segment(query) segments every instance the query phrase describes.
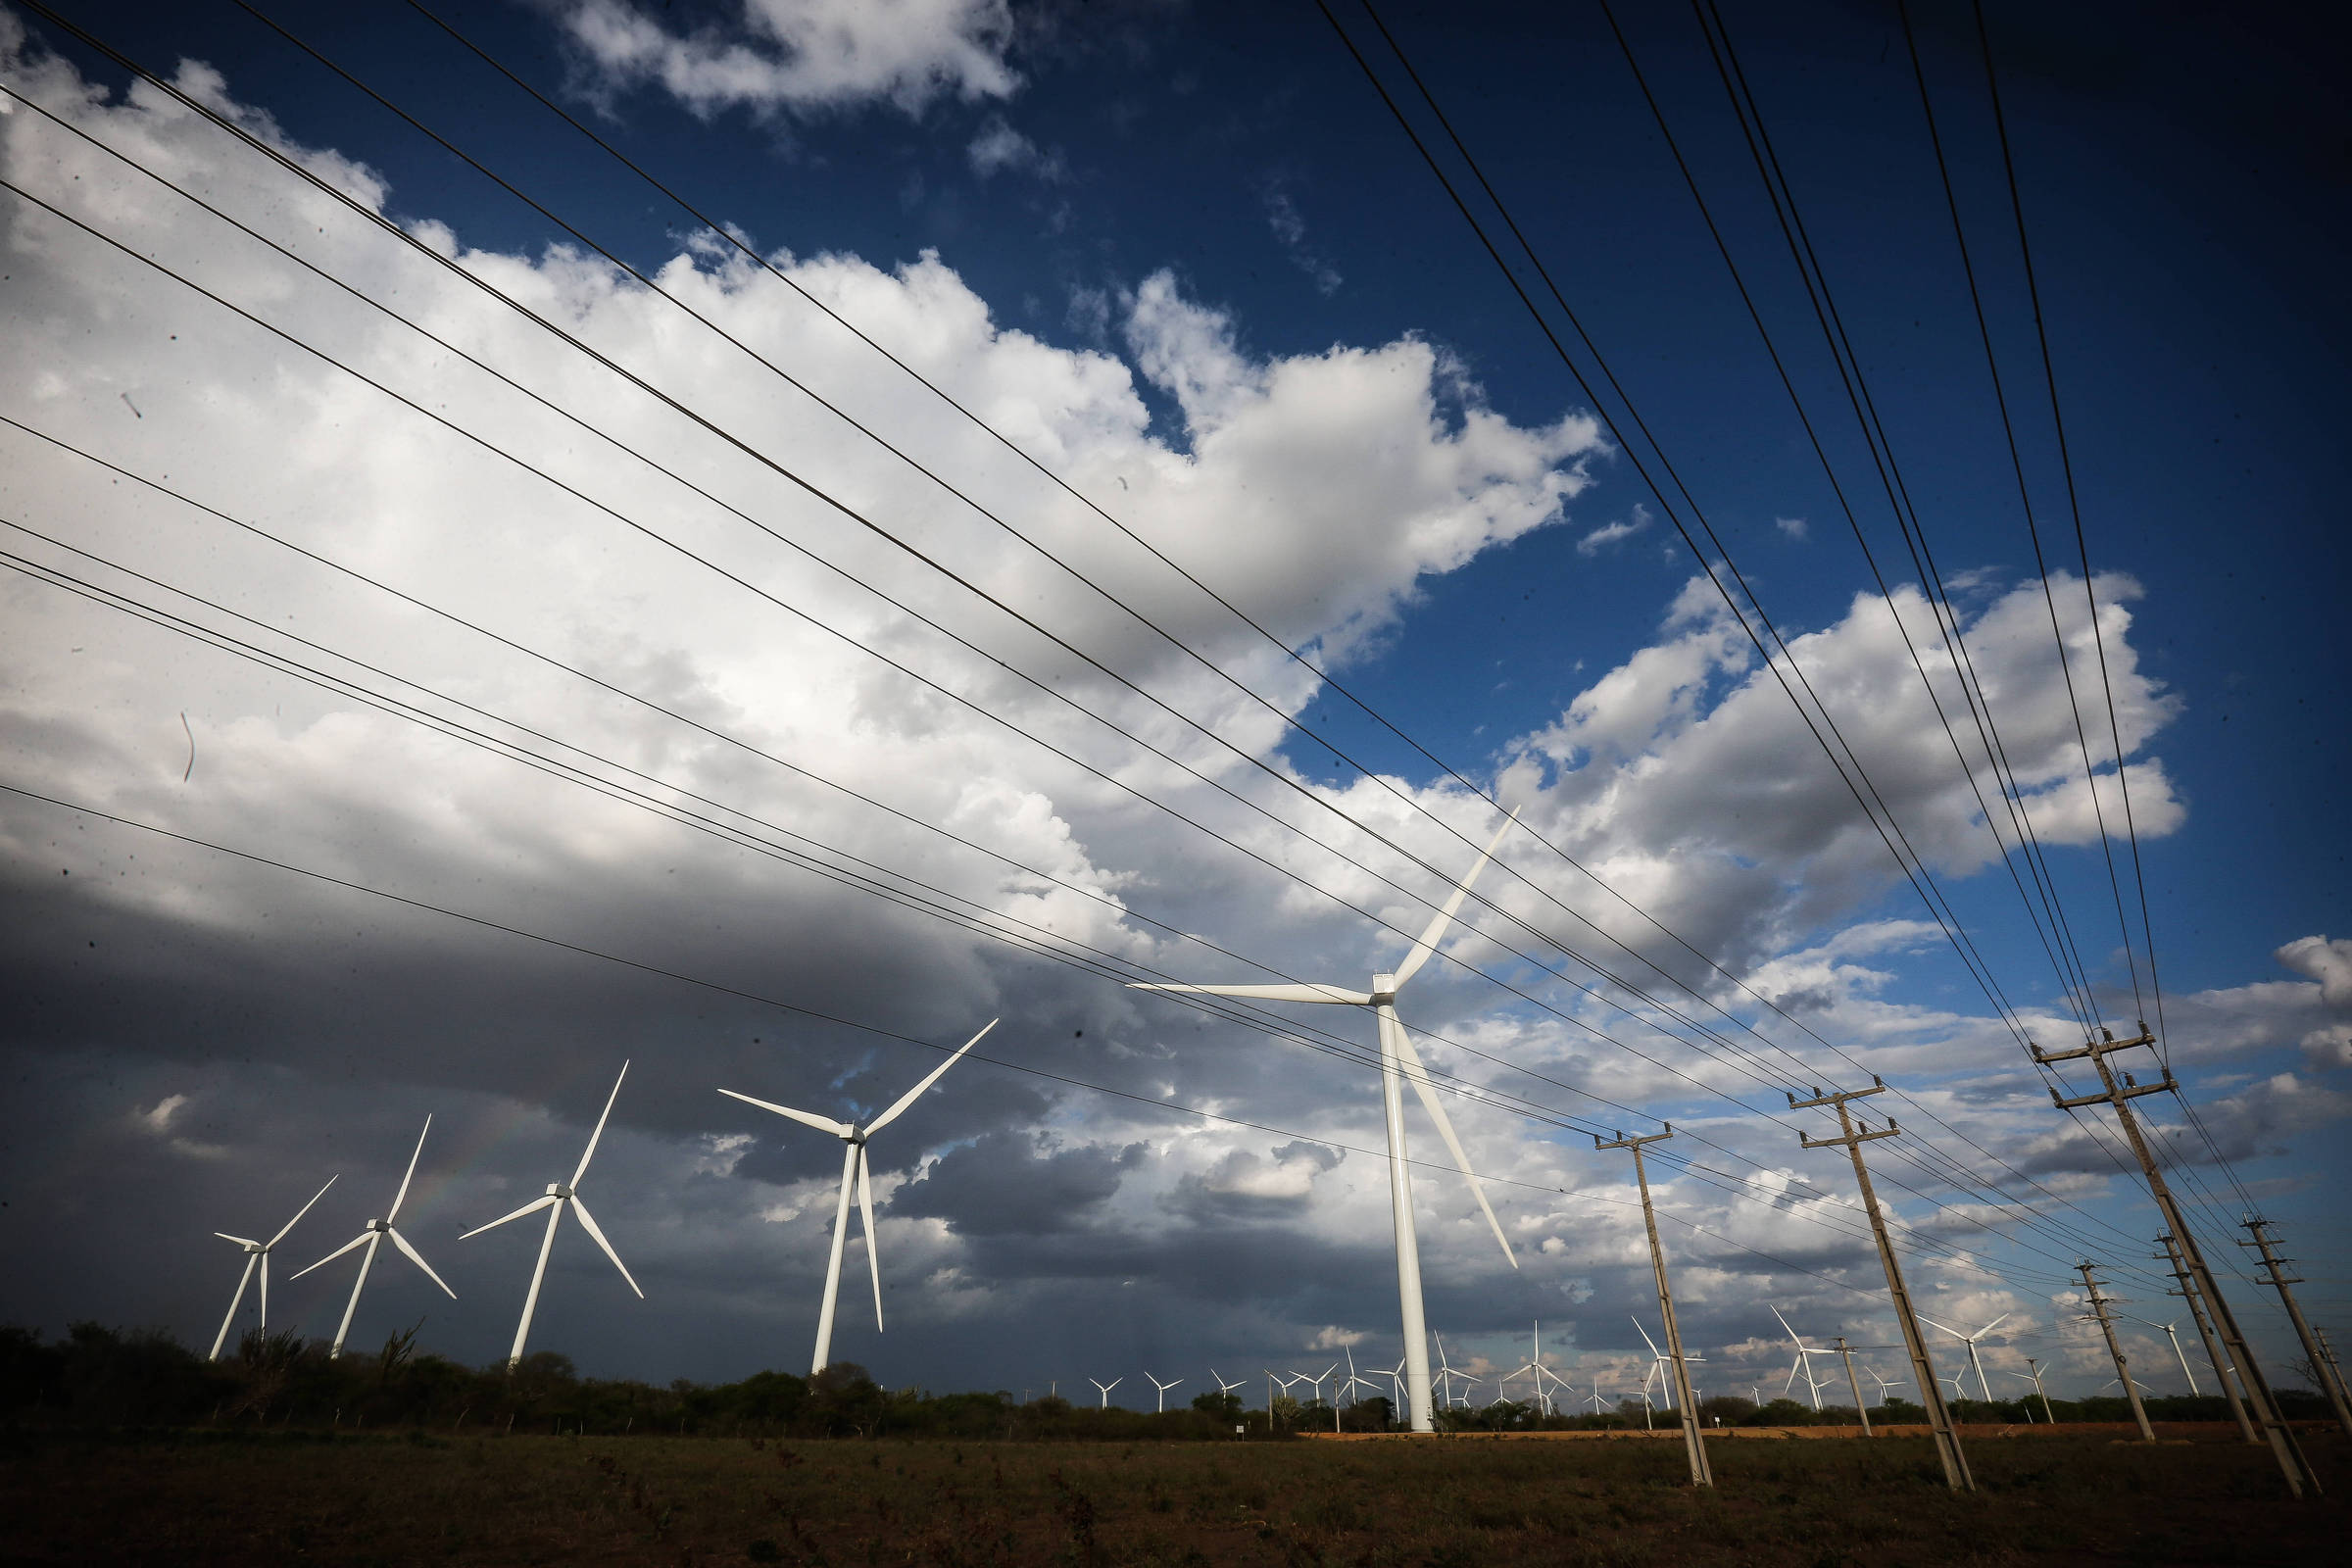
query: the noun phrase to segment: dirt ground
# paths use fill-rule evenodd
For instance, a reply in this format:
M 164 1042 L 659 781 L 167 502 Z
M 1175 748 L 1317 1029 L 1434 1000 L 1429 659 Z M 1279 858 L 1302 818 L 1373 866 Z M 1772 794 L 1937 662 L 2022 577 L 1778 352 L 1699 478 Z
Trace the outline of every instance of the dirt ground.
M 2328 1496 L 2290 1504 L 2269 1454 L 2211 1427 L 2148 1447 L 2106 1432 L 1981 1428 L 1962 1433 L 1980 1493 L 1950 1494 L 1925 1439 L 1710 1442 L 1717 1489 L 1694 1493 L 1673 1435 L 1560 1442 L 1467 1438 L 1177 1445 L 1003 1444 L 217 1433 L 0 1436 L 0 1563 L 664 1564 L 1185 1565 L 1779 1565 L 2317 1563 L 2336 1559 L 2352 1518 L 2348 1446 L 2325 1431 L 2305 1436 Z

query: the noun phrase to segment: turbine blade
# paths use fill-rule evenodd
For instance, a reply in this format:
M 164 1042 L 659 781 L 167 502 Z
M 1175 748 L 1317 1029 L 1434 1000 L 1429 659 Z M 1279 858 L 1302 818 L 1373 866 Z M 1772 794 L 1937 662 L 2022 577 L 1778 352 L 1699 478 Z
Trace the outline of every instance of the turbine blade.
M 297 1279 L 353 1250 L 366 1244 L 372 1232 L 365 1230 L 350 1242 L 314 1263 L 292 1275 L 289 1279 Z
M 570 1200 L 572 1209 L 582 1226 L 612 1262 L 641 1300 L 645 1294 L 634 1280 L 604 1234 L 593 1219 L 583 1202 L 576 1196 Z
M 257 1242 L 223 1233 L 216 1232 L 215 1235 L 249 1248 L 259 1248 L 261 1244 Z
M 272 1248 L 279 1243 L 324 1195 L 327 1190 L 339 1179 L 339 1175 L 330 1177 L 329 1181 L 270 1240 L 268 1246 Z
M 1928 1317 L 1924 1314 L 1917 1314 L 1922 1322 L 1926 1322 L 1958 1339 L 1965 1339 L 1966 1337 L 1948 1326 Z
M 421 1270 L 454 1300 L 456 1297 L 455 1293 L 430 1266 L 405 1237 L 395 1229 L 388 1232 L 390 1238 L 398 1250 Z
M 798 1110 L 722 1088 L 719 1093 L 835 1136 L 847 1138 L 856 1130 L 844 1123 L 810 1113 Z
M 568 1185 L 576 1187 L 589 1165 L 630 1064 L 625 1058 L 623 1065 L 580 1161 Z
M 1980 1338 L 1988 1333 L 2001 1321 L 2005 1321 L 2006 1317 L 2013 1314 L 2005 1312 L 1987 1324 L 1977 1332 L 1976 1338 Z M 2143 1319 L 2143 1322 L 2148 1321 Z
M 1457 1166 L 1467 1180 L 1476 1200 L 1512 1268 L 1518 1269 L 1515 1254 L 1487 1200 L 1481 1183 L 1404 1029 L 1391 1005 L 1383 1004 L 1380 1011 L 1397 1050 L 1400 1066 L 1412 1084 Z
M 387 1224 L 395 1220 L 412 1183 L 415 1170 L 421 1153 L 421 1149 L 429 1130 L 431 1119 L 429 1112 L 411 1160 L 391 1208 L 385 1216 Z
M 1784 1394 L 1788 1393 L 1792 1388 L 1793 1382 L 1799 1368 L 1803 1363 L 1803 1358 L 1800 1354 L 1792 1363 L 1784 1385 Z
M 1801 1341 L 1791 1326 L 1788 1324 L 1785 1316 L 1779 1313 L 1777 1306 L 1772 1306 L 1771 1310 L 1790 1337 L 1792 1345 L 1801 1348 Z
M 1656 1343 L 1647 1336 L 1645 1328 L 1635 1318 L 1635 1325 L 1652 1353 L 1654 1361 L 1660 1354 Z
M 460 1240 L 466 1239 L 514 1220 L 542 1210 L 560 1201 L 555 1196 L 547 1195 L 537 1199 L 515 1211 L 461 1235 Z
M 1214 985 L 1143 984 L 1131 983 L 1127 988 L 1167 993 L 1200 994 L 1268 1001 L 1283 1001 L 1317 1004 L 1368 1005 L 1375 1000 L 1369 993 L 1317 984 Z
M 865 1133 L 869 1136 L 895 1120 L 929 1089 L 966 1053 L 992 1030 L 1000 1020 L 992 1019 L 989 1023 L 882 1113 L 866 1126 Z
M 1432 955 L 1447 924 L 1452 921 L 1470 890 L 1472 884 L 1491 858 L 1495 849 L 1517 819 L 1518 811 L 1514 808 L 1481 855 L 1469 873 L 1461 880 L 1424 931 L 1395 974 L 1393 984 L 1398 991 Z
M 878 1333 L 883 1329 L 883 1319 L 876 1232 L 870 1194 L 870 1186 L 865 1146 L 859 1144 L 858 1152 L 857 1196 L 861 1215 L 874 1298 Z

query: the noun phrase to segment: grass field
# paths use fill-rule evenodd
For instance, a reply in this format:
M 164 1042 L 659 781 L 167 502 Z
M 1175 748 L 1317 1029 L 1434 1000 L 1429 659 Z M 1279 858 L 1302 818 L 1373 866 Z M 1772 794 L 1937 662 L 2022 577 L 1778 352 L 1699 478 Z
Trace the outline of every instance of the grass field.
M 1943 1489 L 1926 1440 L 1711 1443 L 1719 1485 L 1712 1495 L 1691 1492 L 1677 1443 L 1635 1439 L 1559 1442 L 1476 1439 L 1140 1445 L 192 1433 L 105 1436 L 17 1433 L 0 1440 L 0 1564 L 67 1563 L 861 1564 L 1280 1564 L 1284 1565 L 1738 1564 L 2313 1563 L 2334 1560 L 2352 1521 L 2345 1446 L 2319 1432 L 2307 1439 L 2330 1497 L 2288 1504 L 2267 1452 L 2215 1438 L 2148 1447 L 2082 1434 L 1987 1436 L 1968 1444 L 1981 1494 L 1957 1498 Z

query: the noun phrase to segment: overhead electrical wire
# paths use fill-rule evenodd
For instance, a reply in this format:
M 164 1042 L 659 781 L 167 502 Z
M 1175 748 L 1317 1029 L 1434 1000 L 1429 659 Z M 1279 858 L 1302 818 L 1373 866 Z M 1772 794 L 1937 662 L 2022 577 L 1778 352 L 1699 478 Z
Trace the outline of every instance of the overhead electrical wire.
M 456 155 L 464 159 L 477 169 L 493 179 L 499 179 L 499 176 L 492 174 L 485 169 L 477 163 L 466 156 L 453 146 L 447 143 L 445 139 L 439 137 L 422 126 L 416 122 L 413 117 L 408 116 L 397 108 L 397 106 L 392 105 L 387 101 L 382 99 L 380 95 L 373 93 L 371 89 L 367 89 L 363 83 L 359 83 L 355 77 L 351 77 L 349 73 L 340 71 L 340 68 L 333 67 L 332 62 L 325 61 L 323 56 L 318 56 L 317 50 L 310 50 L 308 45 L 302 44 L 300 40 L 294 38 L 291 34 L 286 32 L 282 27 L 276 27 L 275 23 L 269 23 L 269 19 L 262 17 L 258 11 L 254 11 L 254 15 L 260 20 L 276 28 L 280 33 L 299 46 L 304 48 L 321 61 L 322 64 L 328 65 L 330 69 L 337 70 L 339 74 L 343 74 L 347 79 L 352 81 L 354 85 L 360 87 L 361 90 L 369 92 L 370 96 L 375 97 L 379 103 L 383 103 L 386 108 L 390 109 L 396 114 L 400 114 L 404 120 L 408 120 L 410 123 L 416 125 L 416 128 L 423 131 L 428 135 L 434 135 L 434 139 L 438 141 Z M 321 189 L 326 189 L 330 195 L 336 195 L 341 199 L 345 201 L 346 205 L 350 205 L 355 206 L 355 210 L 361 211 L 363 216 L 369 218 L 370 220 L 380 223 L 384 220 L 380 219 L 380 215 L 376 215 L 368 212 L 364 209 L 357 208 L 355 204 L 351 203 L 348 197 L 344 196 L 319 182 L 314 175 L 310 175 L 308 172 L 303 170 L 298 166 L 291 163 L 291 161 L 285 159 L 282 155 L 277 153 L 275 150 L 256 141 L 251 137 L 242 132 L 241 129 L 233 124 L 220 120 L 217 115 L 211 115 L 211 112 L 205 106 L 191 102 L 189 106 L 199 112 L 207 115 L 216 120 L 216 122 L 221 124 L 222 128 L 227 130 L 234 134 L 238 135 L 252 144 L 259 150 L 274 158 L 279 162 L 295 172 L 311 179 L 314 184 L 319 184 Z M 1558 943 L 1556 938 L 1550 937 L 1546 934 L 1539 931 L 1535 931 L 1533 927 L 1527 927 L 1525 921 L 1519 919 L 1509 911 L 1503 910 L 1501 912 L 1515 923 L 1530 930 L 1532 934 L 1538 935 L 1539 939 L 1544 940 L 1550 946 L 1559 947 L 1561 951 L 1565 953 L 1570 956 L 1585 964 L 1589 967 L 1593 967 L 1596 973 L 1601 973 L 1605 978 L 1616 979 L 1618 977 L 1609 976 L 1605 970 L 1601 970 L 1596 966 L 1592 964 L 1591 960 L 1577 954 Z M 69 29 L 75 31 L 77 35 L 82 37 L 84 41 L 89 43 L 94 47 L 100 48 L 104 52 L 108 53 L 110 57 L 116 59 L 121 64 L 124 65 L 127 69 L 138 70 L 136 66 L 123 57 L 109 48 L 87 34 L 82 32 L 78 29 L 72 28 L 70 24 L 67 24 Z M 1589 1026 L 1583 1024 L 1581 1020 L 1574 1019 L 1571 1015 L 1559 1014 L 1557 1009 L 1551 1008 L 1546 1004 L 1540 1002 L 1540 1000 L 1526 997 L 1526 993 L 1522 992 L 1517 992 L 1515 988 L 1506 987 L 1506 989 L 1510 989 L 1527 1000 L 1535 1002 L 1537 1005 L 1544 1007 L 1546 1010 L 1554 1012 L 1556 1015 L 1561 1016 L 1572 1022 L 1577 1023 L 1579 1027 L 1585 1027 L 1589 1028 Z M 1649 998 L 1644 994 L 1639 993 L 1637 989 L 1637 994 L 1643 995 L 1643 1000 L 1649 1002 L 1654 1005 L 1659 1005 L 1662 1009 L 1667 1011 L 1672 1015 L 1678 1018 L 1679 1021 L 1683 1021 L 1688 1023 L 1691 1020 L 1684 1019 L 1681 1014 L 1675 1012 L 1670 1008 L 1663 1008 L 1663 1004 L 1658 1004 L 1654 998 Z M 1569 980 L 1570 984 L 1576 985 L 1581 989 L 1586 991 L 1588 995 L 1592 995 L 1595 996 L 1597 1000 L 1608 1001 L 1611 999 L 1598 997 L 1597 993 L 1594 993 L 1592 988 L 1583 986 L 1581 982 L 1577 982 Z M 162 82 L 151 75 L 147 76 L 151 81 L 155 81 L 158 86 L 162 87 L 167 91 L 172 91 L 171 84 Z M 1716 1010 L 1722 1011 L 1719 1005 L 1715 1004 L 1711 999 L 1705 997 L 1700 993 L 1693 993 L 1700 996 L 1700 1000 L 1707 1002 L 1709 1005 L 1716 1006 Z M 1642 1017 L 1642 1015 L 1637 1012 L 1633 1012 L 1629 1009 L 1624 1009 L 1621 1004 L 1616 1004 L 1611 1001 L 1610 1004 L 1619 1006 L 1621 1010 L 1628 1010 L 1630 1016 Z M 619 262 L 617 258 L 611 257 L 610 253 L 606 253 L 609 260 L 612 260 L 616 266 L 619 266 L 626 270 L 626 264 Z M 1539 964 L 1536 966 L 1544 968 L 1548 972 L 1552 973 L 1559 978 L 1568 979 L 1566 976 L 1557 976 L 1557 971 L 1550 970 L 1547 965 Z M 584 242 L 593 246 L 594 242 L 586 239 L 586 236 L 578 234 L 577 230 L 570 230 L 577 237 L 581 238 Z M 547 214 L 544 208 L 537 209 L 550 218 L 550 220 L 561 223 L 561 220 L 555 218 L 554 214 Z M 644 279 L 641 274 L 634 273 L 632 269 L 628 270 L 632 270 L 632 275 L 638 275 L 641 281 L 647 282 L 649 287 L 658 287 L 657 285 L 653 285 L 650 280 Z M 464 273 L 460 269 L 460 275 L 467 277 L 468 281 L 473 281 L 479 284 L 480 280 L 471 278 L 470 274 Z M 1517 955 L 1514 950 L 1510 949 L 1507 944 L 1503 944 L 1505 951 L 1514 952 L 1515 956 L 1519 956 L 1523 958 L 1527 958 L 1527 955 Z M 1584 919 L 1580 912 L 1570 909 L 1567 911 L 1580 919 Z M 514 189 L 501 178 L 499 182 L 511 191 Z M 715 433 L 719 433 L 724 437 L 724 432 L 719 432 L 712 426 L 709 426 L 708 421 L 699 421 L 705 423 L 706 427 L 712 428 Z M 649 387 L 645 387 L 645 390 L 652 392 L 658 397 L 664 396 Z M 1642 1021 L 1650 1023 L 1652 1027 L 1658 1027 L 1653 1020 L 1643 1018 Z M 521 196 L 521 192 L 514 191 L 519 198 L 528 202 L 529 198 Z M 1448 824 L 1448 831 L 1454 832 L 1457 837 L 1461 836 L 1457 829 L 1452 829 Z M 442 261 L 444 266 L 449 265 L 446 260 L 435 256 L 434 259 L 438 261 Z M 678 407 L 673 400 L 669 400 L 664 397 L 664 401 L 670 403 L 672 407 Z M 786 476 L 795 478 L 796 482 L 802 482 L 806 488 L 805 481 L 799 481 L 797 476 L 787 474 Z M 583 345 L 578 345 L 575 341 L 573 346 L 581 348 L 583 352 L 593 352 L 585 350 Z M 690 417 L 695 417 L 690 411 L 684 410 L 681 408 L 680 412 L 687 413 Z M 1026 621 L 1026 617 L 1019 617 L 1017 612 L 1007 612 L 1015 614 L 1017 618 L 1020 618 Z M 1677 1037 L 1668 1032 L 1668 1038 L 1673 1039 L 1678 1039 L 1681 1037 Z M 1774 1045 L 1776 1049 L 1780 1049 L 1776 1042 L 1771 1042 L 1767 1041 L 1768 1044 Z M 1696 1046 L 1694 1042 L 1690 1042 L 1685 1041 L 1684 1044 Z M 1037 629 L 1042 632 L 1044 628 L 1038 628 L 1031 622 L 1033 629 Z M 1139 688 L 1139 694 L 1144 695 L 1149 699 L 1150 693 L 1141 693 Z M 1703 1086 L 1709 1087 L 1710 1092 L 1721 1093 L 1721 1091 L 1712 1090 L 1711 1086 Z M 1612 1041 L 1613 1044 L 1618 1044 L 1622 1049 L 1622 1042 L 1616 1042 Z M 1721 1036 L 1711 1036 L 1721 1042 Z M 1555 899 L 1550 900 L 1556 905 L 1560 902 Z M 1618 983 L 1622 986 L 1626 984 L 1620 979 Z M 1655 1064 L 1655 1058 L 1643 1058 L 1650 1060 Z M 1115 673 L 1105 670 L 1105 673 L 1112 673 L 1115 680 Z M 2030 1212 L 2030 1205 L 2022 1205 L 2015 1206 L 2028 1207 Z M 1401 854 L 1401 848 L 1396 846 L 1391 846 L 1391 847 L 1399 849 Z M 733 444 L 741 446 L 743 445 L 738 441 Z M 865 519 L 859 517 L 858 521 L 865 522 Z M 866 522 L 866 526 L 870 527 L 872 526 L 870 522 Z M 1071 652 L 1077 654 L 1078 650 L 1072 649 Z M 1210 739 L 1219 739 L 1211 734 Z M 250 7 L 246 7 L 250 12 L 254 9 Z M 1077 655 L 1082 658 L 1087 657 L 1082 654 Z M 1486 903 L 1489 901 L 1482 899 L 1481 903 Z M 1625 945 L 1618 942 L 1618 946 L 1622 947 Z M 1635 956 L 1638 957 L 1642 956 L 1637 953 Z M 1654 968 L 1658 966 L 1653 964 L 1649 965 Z M 750 353 L 751 351 L 746 348 L 745 352 Z M 628 373 L 623 371 L 619 372 L 625 375 Z M 610 367 L 617 370 L 617 367 Z M 404 233 L 401 237 L 408 238 Z M 643 386 L 643 382 L 638 382 L 639 385 Z M 1044 635 L 1052 636 L 1051 632 Z M 1528 959 L 1528 961 L 1534 962 L 1536 960 Z M 1707 1054 L 1702 1049 L 1702 1054 Z M 538 205 L 534 203 L 532 204 L 535 208 Z M 753 454 L 756 458 L 759 455 L 755 453 Z M 1000 521 L 1000 525 L 1003 525 L 1000 519 L 995 519 Z M 1983 1146 L 1976 1146 L 1981 1150 Z M 295 260 L 300 261 L 300 258 L 294 258 Z M 1589 920 L 1584 923 L 1591 924 Z M 559 332 L 560 336 L 565 335 Z M 737 347 L 743 347 L 739 343 Z M 593 356 L 601 359 L 601 356 Z M 769 368 L 772 369 L 774 368 L 771 365 Z M 778 371 L 777 373 L 781 374 L 784 372 Z M 1180 714 L 1176 716 L 1182 717 L 1183 715 Z M 714 331 L 719 329 L 713 327 Z M 1767 1038 L 1759 1036 L 1760 1039 Z M 1427 862 L 1420 862 L 1425 865 Z M 1394 886 L 1396 885 L 1393 883 L 1390 885 Z M 1672 1072 L 1673 1069 L 1666 1069 Z M 569 225 L 564 225 L 567 229 Z M 411 243 L 416 243 L 412 239 Z M 759 358 L 755 354 L 754 358 Z M 609 366 L 611 362 L 606 362 Z M 498 373 L 493 370 L 493 374 Z M 636 380 L 632 376 L 631 380 Z M 771 467 L 775 466 L 769 464 Z M 1728 1045 L 1728 1041 L 1723 1043 Z M 1771 1081 L 1768 1076 L 1767 1081 Z M 1776 1006 L 1775 1011 L 1779 1010 Z M 1970 1140 L 1971 1144 L 1975 1141 Z M 1004 609 L 1008 607 L 1000 607 Z M 730 436 L 728 439 L 733 440 Z M 750 451 L 747 447 L 745 450 Z M 1068 647 L 1065 643 L 1063 646 Z M 1254 804 L 1252 803 L 1244 803 L 1247 804 Z M 1494 907 L 1491 904 L 1489 906 Z M 55 19 L 62 21 L 63 19 Z M 722 335 L 726 335 L 722 331 Z M 456 351 L 461 353 L 464 351 Z M 887 443 L 883 444 L 887 447 Z M 1160 705 L 1164 708 L 1164 704 Z M 1255 761 L 1251 758 L 1250 760 Z M 1603 935 L 1607 935 L 1604 931 Z M 1712 1031 L 1708 1032 L 1712 1035 Z M 1639 1052 L 1635 1054 L 1641 1054 Z M 1565 906 L 1560 906 L 1565 908 Z M 1783 1054 L 1786 1054 L 1785 1049 Z M 526 312 L 525 315 L 530 314 Z M 762 361 L 763 364 L 767 362 Z M 1102 667 L 1099 665 L 1096 667 Z M 1208 732 L 1203 731 L 1204 734 Z M 147 74 L 143 73 L 141 74 Z M 304 265 L 308 265 L 306 262 Z M 509 303 L 513 303 L 511 300 Z M 710 324 L 707 322 L 705 324 Z M 480 362 L 474 362 L 478 364 Z M 559 410 L 558 412 L 564 412 Z M 1289 782 L 1287 779 L 1285 782 Z M 1229 790 L 1227 793 L 1231 793 Z M 1368 828 L 1366 831 L 1370 831 Z M 1373 873 L 1376 875 L 1379 873 Z M 1451 956 L 1449 954 L 1447 956 Z M 1643 961 L 1647 961 L 1645 958 Z M 1468 967 L 1466 964 L 1464 967 Z M 1198 728 L 1197 724 L 1195 727 Z M 1611 940 L 1614 941 L 1613 937 Z M 761 461 L 766 461 L 762 459 Z
M 1613 1042 L 1613 1044 L 1621 1044 L 1621 1042 Z M 225 301 L 222 302 L 225 303 Z
M 2025 1038 L 2022 1022 L 1988 969 L 1982 964 L 1963 928 L 1957 926 L 1924 863 L 1905 856 L 1910 848 L 1898 822 L 1882 822 L 1862 793 L 1867 786 L 1874 798 L 1878 793 L 1856 761 L 1854 776 L 1821 729 L 1824 723 L 1836 734 L 1835 722 L 1815 698 L 1815 708 L 1821 711 L 1820 723 L 1788 684 L 1788 674 L 1793 674 L 1810 697 L 1811 689 L 1801 667 L 1788 656 L 1787 675 L 1749 623 L 1738 597 L 1726 586 L 1713 562 L 1701 549 L 1635 449 L 1625 443 L 1622 430 L 1598 399 L 1593 386 L 1569 353 L 1434 154 L 1362 52 L 1324 0 L 1317 0 L 1317 6 L 1555 353 L 1597 412 L 1617 432 L 1628 458 L 1792 704 L 1903 873 L 1919 893 L 1931 915 L 1993 1005 L 1996 1013 L 2022 1045 Z M 1758 619 L 1787 657 L 1787 647 L 1769 616 L 1758 604 L 1662 448 L 1408 59 L 1391 37 L 1388 39 L 1408 75 L 1510 231 L 1526 253 L 1547 291 L 1595 362 L 1599 372 L 1617 394 L 1634 425 L 1649 444 L 1665 473 L 1690 507 L 1744 597 L 1756 609 Z M 1389 36 L 1377 14 L 1365 6 L 1376 26 Z M 1902 839 L 1904 848 L 1896 849 L 1896 839 Z

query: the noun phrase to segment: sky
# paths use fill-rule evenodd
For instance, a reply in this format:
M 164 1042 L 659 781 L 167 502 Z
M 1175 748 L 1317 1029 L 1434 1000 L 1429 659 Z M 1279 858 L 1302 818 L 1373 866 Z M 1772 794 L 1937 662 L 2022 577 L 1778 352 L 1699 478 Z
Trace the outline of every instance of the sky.
M 2347 1319 L 2352 920 L 2345 917 L 2345 172 L 2341 40 L 2299 10 L 1987 7 L 1997 125 L 1968 7 L 1728 6 L 1709 34 L 1681 7 L 1087 6 L 946 0 L 242 7 L 200 3 L 0 10 L 0 894 L 10 1127 L 0 1146 L 0 1321 L 155 1326 L 208 1347 L 242 1260 L 215 1232 L 265 1237 L 337 1177 L 278 1252 L 271 1326 L 333 1333 L 353 1264 L 287 1280 L 384 1211 L 431 1116 L 400 1226 L 458 1296 L 384 1257 L 352 1327 L 483 1364 L 506 1353 L 533 1258 L 526 1225 L 457 1239 L 566 1176 L 628 1063 L 582 1194 L 645 1299 L 566 1222 L 531 1339 L 596 1375 L 712 1380 L 808 1365 L 838 1183 L 836 1141 L 715 1091 L 853 1120 L 877 1114 L 992 1017 L 996 1030 L 871 1145 L 884 1328 L 853 1235 L 834 1350 L 896 1387 L 1138 1390 L 1401 1353 L 1371 1020 L 1349 1007 L 1200 1008 L 1128 982 L 1367 982 L 1396 962 L 1512 808 L 1520 819 L 1400 1007 L 1511 1252 L 1508 1259 L 1420 1104 L 1405 1115 L 1431 1321 L 1453 1363 L 1490 1377 L 1542 1353 L 1582 1391 L 1634 1394 L 1658 1324 L 1630 1161 L 1592 1138 L 1659 1130 L 1650 1181 L 1701 1392 L 1781 1388 L 1795 1331 L 1907 1378 L 1849 1168 L 1788 1096 L 1883 1080 L 1900 1135 L 1868 1147 L 1920 1308 L 1984 1340 L 1996 1394 L 2038 1361 L 2063 1395 L 2112 1380 L 2074 1269 L 2089 1259 L 2125 1303 L 2134 1375 L 2178 1393 L 2154 1208 L 2102 1112 L 2063 1115 L 2025 1051 L 2149 1019 L 2183 1094 L 2138 1100 L 2255 1347 L 2283 1382 L 2299 1350 L 2231 1244 L 2248 1212 L 2275 1219 L 2321 1325 Z

